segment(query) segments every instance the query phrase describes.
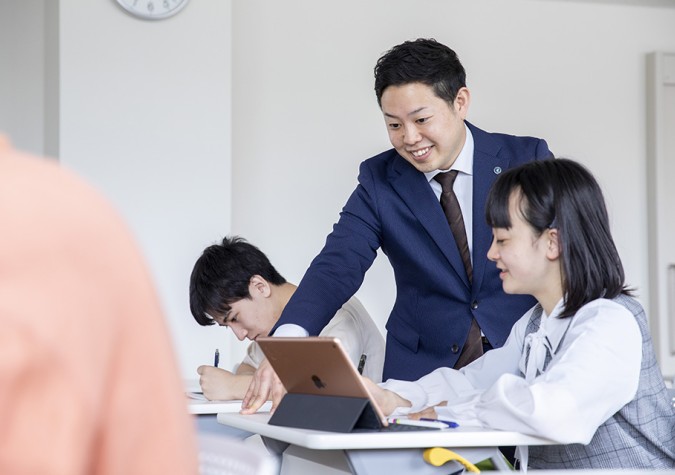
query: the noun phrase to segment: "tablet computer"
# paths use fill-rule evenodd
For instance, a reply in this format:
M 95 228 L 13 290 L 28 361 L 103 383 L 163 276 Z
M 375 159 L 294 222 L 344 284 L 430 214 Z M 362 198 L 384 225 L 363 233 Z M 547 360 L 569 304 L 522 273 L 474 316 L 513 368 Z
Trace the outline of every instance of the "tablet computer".
M 338 338 L 332 337 L 260 337 L 256 340 L 287 391 L 286 395 L 268 423 L 275 425 L 347 432 L 355 430 L 424 430 L 428 428 L 397 424 L 390 424 L 375 400 L 371 395 Z

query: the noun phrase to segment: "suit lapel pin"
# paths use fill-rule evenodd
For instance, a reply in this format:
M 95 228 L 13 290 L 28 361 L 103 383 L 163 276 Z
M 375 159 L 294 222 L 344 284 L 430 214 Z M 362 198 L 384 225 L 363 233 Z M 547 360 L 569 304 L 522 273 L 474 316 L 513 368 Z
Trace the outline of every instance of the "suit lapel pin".
M 502 168 L 497 166 L 498 167 L 494 167 L 493 171 L 495 175 L 501 174 L 502 170 Z

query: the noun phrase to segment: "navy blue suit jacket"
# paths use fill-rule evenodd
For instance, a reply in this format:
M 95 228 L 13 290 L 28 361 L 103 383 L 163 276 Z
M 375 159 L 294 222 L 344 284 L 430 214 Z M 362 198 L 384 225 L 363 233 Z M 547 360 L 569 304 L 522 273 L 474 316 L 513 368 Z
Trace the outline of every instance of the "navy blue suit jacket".
M 295 323 L 316 336 L 333 316 L 339 307 L 357 291 L 379 248 L 386 254 L 394 270 L 396 286 L 396 300 L 387 322 L 387 341 L 383 378 L 414 380 L 442 366 L 452 367 L 456 362 L 467 337 L 472 318 L 476 320 L 493 347 L 502 346 L 516 320 L 535 303 L 532 297 L 505 295 L 496 267 L 486 256 L 492 240 L 492 232 L 484 220 L 485 202 L 489 188 L 501 171 L 532 160 L 552 158 L 545 140 L 488 133 L 467 123 L 474 137 L 473 190 L 473 286 L 469 284 L 456 243 L 439 202 L 425 177 L 392 149 L 364 161 L 360 167 L 359 184 L 348 200 L 323 249 L 311 264 L 277 324 Z

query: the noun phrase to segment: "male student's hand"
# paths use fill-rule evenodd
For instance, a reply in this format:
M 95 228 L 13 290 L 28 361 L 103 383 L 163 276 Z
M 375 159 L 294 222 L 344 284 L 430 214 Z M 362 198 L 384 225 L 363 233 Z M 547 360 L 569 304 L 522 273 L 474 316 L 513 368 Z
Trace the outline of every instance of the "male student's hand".
M 268 400 L 272 401 L 271 413 L 273 413 L 286 392 L 285 388 L 272 368 L 267 359 L 264 359 L 259 366 L 255 373 L 247 391 L 243 399 L 241 414 L 253 414 Z
M 206 398 L 210 400 L 237 400 L 243 398 L 252 378 L 252 375 L 236 375 L 226 370 L 211 366 L 203 365 L 198 367 L 197 371 L 200 376 L 199 382 L 203 393 Z

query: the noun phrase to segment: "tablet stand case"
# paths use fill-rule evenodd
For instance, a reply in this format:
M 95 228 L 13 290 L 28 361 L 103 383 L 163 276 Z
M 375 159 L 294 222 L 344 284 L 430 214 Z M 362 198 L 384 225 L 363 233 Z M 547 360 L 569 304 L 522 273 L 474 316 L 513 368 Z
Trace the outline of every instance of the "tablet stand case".
M 381 424 L 368 399 L 351 397 L 313 395 L 293 393 L 287 393 L 269 420 L 269 424 L 288 427 L 347 433 L 360 428 L 377 430 L 381 428 Z

